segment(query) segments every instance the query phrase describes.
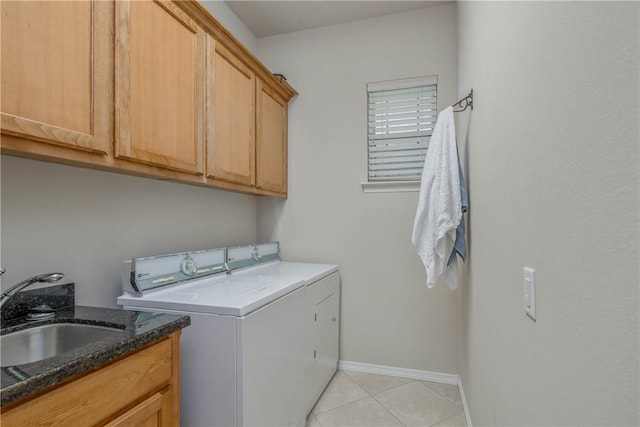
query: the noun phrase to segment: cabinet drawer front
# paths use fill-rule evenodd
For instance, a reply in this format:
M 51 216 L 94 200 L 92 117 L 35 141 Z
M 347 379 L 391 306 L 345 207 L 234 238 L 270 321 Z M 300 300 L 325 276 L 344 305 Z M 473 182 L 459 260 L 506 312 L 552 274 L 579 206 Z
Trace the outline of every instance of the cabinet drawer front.
M 123 408 L 128 404 L 155 390 L 159 390 L 169 384 L 172 374 L 172 339 L 164 339 L 156 344 L 94 372 L 69 383 L 2 414 L 2 427 L 20 426 L 20 427 L 41 425 L 54 426 L 69 426 L 92 425 L 110 416 Z

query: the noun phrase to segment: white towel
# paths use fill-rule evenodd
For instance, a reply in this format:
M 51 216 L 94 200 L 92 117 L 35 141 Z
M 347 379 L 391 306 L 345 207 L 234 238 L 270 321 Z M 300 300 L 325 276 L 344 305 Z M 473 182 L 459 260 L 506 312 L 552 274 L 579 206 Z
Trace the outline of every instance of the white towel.
M 425 266 L 427 277 L 427 285 L 430 289 L 435 286 L 436 281 L 444 272 L 453 249 L 456 236 L 456 230 L 462 218 L 462 213 L 457 151 L 454 120 L 452 107 L 448 107 L 439 114 L 435 128 L 433 132 L 427 153 L 423 170 L 418 205 L 412 235 L 412 243 Z M 446 280 L 450 287 L 457 286 L 457 281 Z

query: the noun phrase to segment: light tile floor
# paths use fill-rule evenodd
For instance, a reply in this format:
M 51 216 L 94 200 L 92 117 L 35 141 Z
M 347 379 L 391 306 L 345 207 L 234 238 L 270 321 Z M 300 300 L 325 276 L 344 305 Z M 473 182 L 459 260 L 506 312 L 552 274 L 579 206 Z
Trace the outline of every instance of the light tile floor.
M 381 375 L 344 371 L 338 371 L 313 409 L 307 420 L 307 427 L 371 426 L 400 426 L 423 427 L 431 426 L 446 427 L 466 427 L 466 421 L 459 392 L 457 386 Z

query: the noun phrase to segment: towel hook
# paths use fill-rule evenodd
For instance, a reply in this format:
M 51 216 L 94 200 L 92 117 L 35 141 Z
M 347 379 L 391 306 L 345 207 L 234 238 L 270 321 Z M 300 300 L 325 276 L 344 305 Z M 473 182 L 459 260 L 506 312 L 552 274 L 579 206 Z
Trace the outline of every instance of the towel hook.
M 457 107 L 461 109 L 458 110 L 453 109 L 455 113 L 465 111 L 469 106 L 473 111 L 473 89 L 471 89 L 470 93 L 459 101 L 452 105 L 453 108 Z

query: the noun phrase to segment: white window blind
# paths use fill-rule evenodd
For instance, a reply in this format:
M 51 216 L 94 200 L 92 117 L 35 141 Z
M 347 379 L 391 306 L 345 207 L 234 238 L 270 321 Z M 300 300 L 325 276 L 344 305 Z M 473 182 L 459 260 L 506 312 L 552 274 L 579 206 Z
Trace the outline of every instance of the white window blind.
M 424 161 L 437 116 L 437 76 L 425 77 L 367 84 L 368 98 L 368 181 L 418 180 L 421 178 Z

